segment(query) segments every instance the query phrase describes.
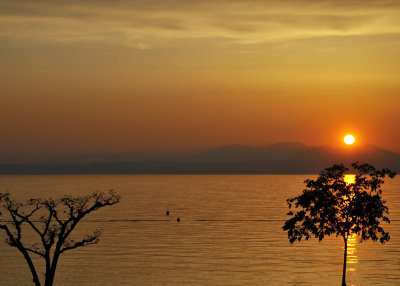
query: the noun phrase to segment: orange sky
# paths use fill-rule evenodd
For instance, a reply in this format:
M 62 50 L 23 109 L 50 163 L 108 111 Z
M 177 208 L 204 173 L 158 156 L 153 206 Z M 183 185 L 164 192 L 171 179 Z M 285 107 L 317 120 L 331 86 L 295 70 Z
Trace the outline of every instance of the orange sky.
M 315 1 L 311 0 L 273 1 L 131 1 L 124 0 L 111 1 L 32 1 L 0 1 L 0 162 L 36 162 L 72 154 L 177 151 L 186 151 L 234 143 L 260 145 L 284 141 L 298 141 L 309 145 L 340 144 L 345 133 L 355 133 L 358 144 L 372 144 L 400 152 L 400 38 L 400 1 Z

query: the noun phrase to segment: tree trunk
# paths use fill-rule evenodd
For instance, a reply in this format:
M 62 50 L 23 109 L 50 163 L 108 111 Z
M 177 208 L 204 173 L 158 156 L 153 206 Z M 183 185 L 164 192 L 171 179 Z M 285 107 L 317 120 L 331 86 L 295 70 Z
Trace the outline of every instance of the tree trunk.
M 53 283 L 54 277 L 54 273 L 52 273 L 50 259 L 50 254 L 48 253 L 46 253 L 46 258 L 45 256 L 46 264 L 45 282 L 45 286 L 49 285 L 51 286 Z
M 58 261 L 60 254 L 58 247 L 57 247 L 54 253 L 54 254 L 50 269 L 49 269 L 47 273 L 46 271 L 45 286 L 52 286 L 54 282 L 55 274 Z
M 52 271 L 52 269 L 49 269 L 47 273 L 46 271 L 45 286 L 52 286 L 54 281 L 55 272 Z
M 347 253 L 347 239 L 344 239 L 345 244 L 344 255 L 343 273 L 342 278 L 342 286 L 346 286 L 346 269 Z
M 41 284 L 38 276 L 32 261 L 27 251 L 21 246 L 18 249 L 20 250 L 24 257 L 31 271 L 34 284 L 37 286 L 41 286 Z

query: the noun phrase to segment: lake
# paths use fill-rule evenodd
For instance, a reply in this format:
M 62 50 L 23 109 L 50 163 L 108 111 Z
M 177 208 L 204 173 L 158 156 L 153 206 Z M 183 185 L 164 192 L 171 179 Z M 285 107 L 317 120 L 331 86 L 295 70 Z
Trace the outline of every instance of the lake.
M 304 187 L 304 179 L 315 176 L 299 175 L 110 175 L 72 176 L 0 176 L 0 192 L 9 191 L 16 199 L 27 199 L 33 197 L 59 197 L 65 194 L 79 195 L 101 190 L 115 189 L 121 196 L 121 202 L 115 206 L 104 208 L 86 218 L 76 230 L 75 238 L 97 228 L 104 230 L 99 244 L 70 251 L 62 255 L 56 274 L 55 285 L 246 285 L 340 285 L 341 281 L 344 245 L 342 239 L 334 237 L 327 238 L 320 243 L 314 239 L 290 245 L 285 232 L 281 229 L 287 214 L 286 198 L 299 194 Z M 400 285 L 400 176 L 384 185 L 384 196 L 389 207 L 392 224 L 385 226 L 391 235 L 391 240 L 386 245 L 370 242 L 358 243 L 354 237 L 349 243 L 347 277 L 347 285 Z M 0 241 L 0 285 L 32 285 L 31 275 L 21 254 Z M 5 235 L 0 231 L 0 239 L 4 241 Z M 170 210 L 170 215 L 166 217 L 166 210 Z M 181 222 L 175 221 L 179 215 Z

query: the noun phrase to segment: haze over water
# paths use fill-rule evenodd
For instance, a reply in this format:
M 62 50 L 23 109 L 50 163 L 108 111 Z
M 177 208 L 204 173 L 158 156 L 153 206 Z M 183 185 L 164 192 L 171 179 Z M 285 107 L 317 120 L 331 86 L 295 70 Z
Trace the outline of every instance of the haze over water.
M 0 176 L 0 191 L 10 191 L 16 199 L 36 197 L 57 197 L 67 194 L 79 195 L 112 188 L 119 192 L 122 197 L 120 204 L 99 211 L 86 219 L 77 230 L 76 236 L 100 227 L 104 232 L 99 244 L 68 252 L 62 256 L 56 275 L 55 285 L 238 285 L 322 285 L 340 285 L 343 259 L 343 241 L 339 238 L 327 238 L 321 243 L 314 239 L 290 245 L 285 232 L 281 228 L 286 217 L 287 208 L 286 199 L 301 192 L 304 187 L 303 180 L 311 176 L 303 175 L 219 175 L 175 176 L 167 175 L 117 176 Z M 400 285 L 400 179 L 396 178 L 383 186 L 383 195 L 389 207 L 392 224 L 385 226 L 391 235 L 391 240 L 385 245 L 369 242 L 360 244 L 355 237 L 349 240 L 347 280 L 348 285 Z M 20 253 L 0 242 L 0 285 L 31 285 L 30 273 Z M 165 211 L 170 210 L 170 216 L 166 216 Z M 175 222 L 179 215 L 181 223 Z M 2 232 L 0 238 L 5 238 Z
M 343 257 L 343 241 L 339 238 L 326 238 L 321 244 L 314 240 L 290 245 L 282 227 L 288 210 L 285 199 L 301 193 L 306 175 L 180 175 L 81 175 L 95 174 L 313 174 L 335 163 L 367 162 L 377 167 L 400 171 L 400 1 L 396 0 L 261 0 L 234 1 L 130 0 L 97 1 L 89 0 L 0 0 L 0 193 L 8 191 L 18 200 L 40 197 L 89 194 L 97 190 L 115 189 L 122 197 L 120 204 L 95 212 L 72 233 L 77 238 L 99 227 L 105 232 L 98 245 L 71 251 L 62 256 L 56 272 L 55 285 L 167 285 L 340 285 Z M 349 241 L 347 273 L 348 285 L 400 285 L 400 178 L 384 185 L 384 194 L 391 212 L 392 224 L 387 227 L 393 237 L 387 245 L 372 243 L 359 244 L 353 236 Z M 0 286 L 32 285 L 31 275 L 20 253 L 1 242 L 5 234 L 0 231 Z M 347 135 L 354 136 L 354 144 L 346 146 L 342 139 Z M 21 176 L 21 174 L 64 174 L 49 176 Z
M 125 0 L 103 1 L 1 0 L 0 5 L 0 103 L 0 129 L 1 133 L 0 164 L 27 164 L 44 163 L 85 154 L 126 154 L 133 153 L 184 154 L 213 147 L 235 144 L 262 146 L 277 142 L 296 141 L 312 146 L 330 145 L 341 146 L 344 135 L 353 134 L 358 145 L 370 144 L 400 153 L 399 111 L 400 73 L 400 2 L 395 0 L 351 0 L 345 1 L 323 0 L 307 0 L 189 1 L 175 0 L 129 1 Z

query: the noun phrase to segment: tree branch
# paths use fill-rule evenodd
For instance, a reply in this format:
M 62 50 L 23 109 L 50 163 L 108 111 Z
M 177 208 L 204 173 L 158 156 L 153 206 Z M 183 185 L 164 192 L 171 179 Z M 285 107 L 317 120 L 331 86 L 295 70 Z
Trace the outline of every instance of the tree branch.
M 60 253 L 62 253 L 68 250 L 71 250 L 79 247 L 96 244 L 98 243 L 102 232 L 100 230 L 96 230 L 92 235 L 89 235 L 87 236 L 83 239 L 79 241 L 71 240 L 65 241 L 63 246 L 60 251 Z
M 0 230 L 4 230 L 7 235 L 7 242 L 10 246 L 15 247 L 22 253 L 32 273 L 34 282 L 37 286 L 41 285 L 34 265 L 29 254 L 34 254 L 44 258 L 46 262 L 45 285 L 52 285 L 59 258 L 63 252 L 81 247 L 98 243 L 102 231 L 98 230 L 80 240 L 67 239 L 79 222 L 88 214 L 105 206 L 109 206 L 118 203 L 121 198 L 112 190 L 107 194 L 100 192 L 96 192 L 91 195 L 86 196 L 74 197 L 69 196 L 57 200 L 51 199 L 32 199 L 25 203 L 19 203 L 11 200 L 8 193 L 0 193 L 0 206 L 6 210 L 5 216 L 0 212 Z M 40 237 L 41 241 L 36 243 L 31 244 L 26 247 L 21 241 L 23 237 L 24 223 L 30 226 Z M 50 251 L 54 245 L 54 251 Z M 35 217 L 39 217 L 38 221 Z
M 37 250 L 31 249 L 32 248 L 23 247 L 28 251 L 38 255 L 42 257 L 45 257 L 45 254 Z

